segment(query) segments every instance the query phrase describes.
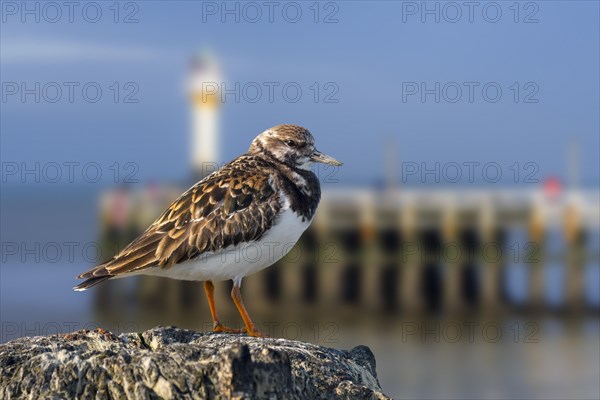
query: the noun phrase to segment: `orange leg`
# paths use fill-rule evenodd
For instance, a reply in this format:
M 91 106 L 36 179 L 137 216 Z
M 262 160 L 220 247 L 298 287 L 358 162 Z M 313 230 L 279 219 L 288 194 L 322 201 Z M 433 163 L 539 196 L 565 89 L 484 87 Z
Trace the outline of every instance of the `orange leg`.
M 231 296 L 246 326 L 245 331 L 248 335 L 255 337 L 268 337 L 257 329 L 251 319 L 243 303 L 240 287 L 235 284 L 235 282 L 231 292 Z
M 208 300 L 208 304 L 210 309 L 211 316 L 213 321 L 213 332 L 234 333 L 242 333 L 242 329 L 235 329 L 224 326 L 220 321 L 217 313 L 214 298 L 214 284 L 210 281 L 205 281 L 204 284 L 205 293 Z

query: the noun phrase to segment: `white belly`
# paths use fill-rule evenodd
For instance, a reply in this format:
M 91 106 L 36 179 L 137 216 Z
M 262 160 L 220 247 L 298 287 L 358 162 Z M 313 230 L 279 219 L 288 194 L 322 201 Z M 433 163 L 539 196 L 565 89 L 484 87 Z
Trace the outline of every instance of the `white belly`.
M 175 265 L 167 269 L 156 267 L 146 269 L 133 274 L 159 276 L 182 280 L 201 281 L 209 280 L 214 281 L 229 280 L 240 281 L 243 277 L 257 272 L 275 263 L 289 252 L 309 225 L 310 221 L 303 221 L 290 208 L 283 210 L 270 230 L 258 241 L 246 243 L 240 243 L 237 247 L 231 246 L 219 252 L 203 254 L 196 259 Z

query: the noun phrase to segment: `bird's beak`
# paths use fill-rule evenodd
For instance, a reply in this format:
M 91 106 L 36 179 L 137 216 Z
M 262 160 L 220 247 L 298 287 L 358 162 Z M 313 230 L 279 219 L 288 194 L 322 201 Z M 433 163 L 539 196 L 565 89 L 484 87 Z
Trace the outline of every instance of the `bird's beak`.
M 317 150 L 316 150 L 312 153 L 311 157 L 311 161 L 318 163 L 322 163 L 331 165 L 335 166 L 339 166 L 343 165 L 343 163 L 325 154 L 324 154 Z

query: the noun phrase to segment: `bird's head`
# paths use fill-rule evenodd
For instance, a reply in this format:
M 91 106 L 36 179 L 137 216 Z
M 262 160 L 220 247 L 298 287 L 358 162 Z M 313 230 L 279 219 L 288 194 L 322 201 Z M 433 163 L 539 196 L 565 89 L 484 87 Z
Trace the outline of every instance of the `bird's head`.
M 283 124 L 268 129 L 256 137 L 253 141 L 250 147 L 249 152 L 253 154 L 271 157 L 289 166 L 309 170 L 311 167 L 312 163 L 323 163 L 336 166 L 342 166 L 341 162 L 329 156 L 322 153 L 316 149 L 313 136 L 307 129 L 297 125 Z

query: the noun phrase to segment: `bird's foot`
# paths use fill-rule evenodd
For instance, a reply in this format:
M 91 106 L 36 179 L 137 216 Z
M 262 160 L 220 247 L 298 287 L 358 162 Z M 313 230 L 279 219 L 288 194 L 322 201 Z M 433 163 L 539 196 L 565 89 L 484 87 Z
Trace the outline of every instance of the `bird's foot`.
M 245 332 L 244 329 L 236 329 L 228 327 L 224 325 L 219 322 L 215 322 L 213 328 L 213 332 L 218 333 L 227 333 L 240 334 Z
M 246 333 L 248 336 L 264 338 L 269 338 L 269 336 L 263 333 L 259 330 L 253 325 L 248 328 L 248 327 L 242 329 L 242 333 Z

